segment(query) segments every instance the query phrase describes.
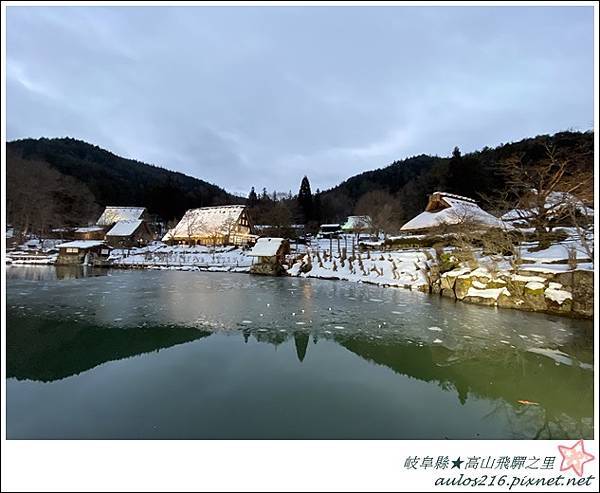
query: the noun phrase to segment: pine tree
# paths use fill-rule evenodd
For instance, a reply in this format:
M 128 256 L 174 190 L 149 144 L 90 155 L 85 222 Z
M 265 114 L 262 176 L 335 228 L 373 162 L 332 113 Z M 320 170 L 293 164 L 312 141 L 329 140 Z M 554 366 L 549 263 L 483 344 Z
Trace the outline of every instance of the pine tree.
M 463 192 L 464 167 L 460 149 L 456 146 L 453 151 L 448 167 L 448 171 L 446 180 L 447 184 L 447 191 L 461 195 Z
M 253 207 L 256 204 L 257 200 L 257 195 L 255 191 L 254 187 L 252 187 L 248 197 L 248 205 L 249 207 Z
M 304 220 L 307 224 L 312 219 L 313 205 L 312 195 L 309 181 L 307 177 L 308 176 L 304 176 L 301 182 L 298 197 L 298 202 L 299 206 L 304 218 Z
M 313 195 L 312 214 L 312 219 L 318 222 L 321 222 L 322 218 L 321 193 L 319 189 L 317 189 L 314 196 Z

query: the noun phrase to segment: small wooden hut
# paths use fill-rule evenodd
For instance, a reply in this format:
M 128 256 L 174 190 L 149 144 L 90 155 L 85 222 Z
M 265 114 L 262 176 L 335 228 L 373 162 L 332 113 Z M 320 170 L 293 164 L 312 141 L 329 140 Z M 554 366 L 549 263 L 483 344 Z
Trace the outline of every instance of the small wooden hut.
M 285 262 L 285 255 L 290 252 L 289 242 L 282 238 L 259 238 L 256 243 L 248 254 L 248 256 L 257 258 L 258 262 L 254 263 L 249 271 L 254 274 L 273 275 L 282 275 L 285 271 L 283 265 Z
M 79 240 L 65 243 L 58 245 L 59 253 L 56 264 L 59 265 L 101 265 L 105 263 L 109 257 L 111 248 L 103 241 L 93 240 Z

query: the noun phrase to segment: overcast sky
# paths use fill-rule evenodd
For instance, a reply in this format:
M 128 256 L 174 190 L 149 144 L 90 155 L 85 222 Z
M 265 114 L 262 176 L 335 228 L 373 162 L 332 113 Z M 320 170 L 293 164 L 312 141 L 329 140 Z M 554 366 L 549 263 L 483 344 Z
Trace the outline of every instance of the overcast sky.
M 201 178 L 245 195 L 251 187 L 297 192 L 302 176 L 308 174 L 313 190 L 328 188 L 361 171 L 385 166 L 394 160 L 422 153 L 449 155 L 456 144 L 465 152 L 529 136 L 567 129 L 589 130 L 593 125 L 593 7 L 472 8 L 440 7 L 253 8 L 157 7 L 7 7 L 7 139 L 73 136 L 120 154 Z

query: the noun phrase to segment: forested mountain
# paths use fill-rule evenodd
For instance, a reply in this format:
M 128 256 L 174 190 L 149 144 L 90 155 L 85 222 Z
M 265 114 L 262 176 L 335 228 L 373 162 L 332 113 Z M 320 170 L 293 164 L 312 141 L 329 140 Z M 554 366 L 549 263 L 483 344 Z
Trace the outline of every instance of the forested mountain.
M 568 170 L 593 170 L 593 132 L 563 132 L 553 135 L 543 135 L 466 154 L 455 148 L 450 157 L 421 155 L 394 162 L 388 166 L 356 175 L 327 191 L 311 193 L 308 177 L 303 178 L 298 195 L 281 198 L 281 194 L 269 194 L 266 189 L 257 195 L 253 187 L 248 199 L 234 196 L 219 187 L 183 174 L 117 156 L 96 146 L 70 138 L 52 139 L 27 139 L 7 143 L 7 203 L 8 219 L 21 231 L 43 231 L 56 226 L 85 224 L 96 219 L 101 209 L 107 205 L 143 205 L 166 221 L 180 218 L 188 208 L 231 203 L 248 203 L 255 224 L 268 224 L 276 226 L 274 234 L 288 234 L 290 224 L 305 223 L 314 231 L 322 222 L 339 222 L 352 213 L 385 217 L 385 227 L 391 231 L 423 210 L 430 193 L 439 190 L 479 199 L 492 199 L 507 190 L 506 176 L 502 172 L 502 164 L 510 160 L 519 160 L 529 167 L 549 160 L 548 151 L 554 152 L 554 159 L 568 162 Z M 494 208 L 484 202 L 485 209 Z
M 10 221 L 19 222 L 15 215 L 29 215 L 29 211 L 23 209 L 43 207 L 46 215 L 54 211 L 55 218 L 48 218 L 51 224 L 81 224 L 94 219 L 97 211 L 107 205 L 143 206 L 166 221 L 181 217 L 188 208 L 242 202 L 246 199 L 231 195 L 223 189 L 202 180 L 156 166 L 120 157 L 97 146 L 71 138 L 13 140 L 7 144 L 7 202 Z
M 443 158 L 425 155 L 416 156 L 395 162 L 384 168 L 365 172 L 348 179 L 332 189 L 322 192 L 321 197 L 321 220 L 326 221 L 338 220 L 353 212 L 360 199 L 370 192 L 384 192 L 392 197 L 397 206 L 400 220 L 407 220 L 423 210 L 431 193 L 438 190 L 455 193 L 476 199 L 489 198 L 504 191 L 506 187 L 505 178 L 501 171 L 500 164 L 511 159 L 522 160 L 525 166 L 538 163 L 548 158 L 548 151 L 553 149 L 555 160 L 567 160 L 572 168 L 593 168 L 593 132 L 563 132 L 552 135 L 542 135 L 512 143 L 503 144 L 495 148 L 486 147 L 482 150 L 462 155 L 457 147 L 450 158 Z

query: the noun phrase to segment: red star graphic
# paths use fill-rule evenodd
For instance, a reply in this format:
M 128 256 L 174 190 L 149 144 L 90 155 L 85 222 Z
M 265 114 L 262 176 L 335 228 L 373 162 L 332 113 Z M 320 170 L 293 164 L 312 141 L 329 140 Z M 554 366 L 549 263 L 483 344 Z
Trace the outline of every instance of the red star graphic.
M 584 467 L 584 464 L 594 459 L 595 456 L 585 451 L 583 440 L 579 440 L 571 447 L 559 445 L 558 447 L 559 451 L 563 458 L 560 469 L 562 472 L 572 468 L 578 476 L 582 476 Z

